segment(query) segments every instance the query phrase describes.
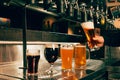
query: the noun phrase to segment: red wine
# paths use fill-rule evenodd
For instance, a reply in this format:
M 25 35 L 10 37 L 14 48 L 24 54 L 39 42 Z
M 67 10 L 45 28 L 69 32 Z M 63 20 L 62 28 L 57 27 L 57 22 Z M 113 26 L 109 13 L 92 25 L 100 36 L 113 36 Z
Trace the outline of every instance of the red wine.
M 46 59 L 49 63 L 53 63 L 57 60 L 59 52 L 59 49 L 57 48 L 45 48 L 45 54 L 44 54 Z

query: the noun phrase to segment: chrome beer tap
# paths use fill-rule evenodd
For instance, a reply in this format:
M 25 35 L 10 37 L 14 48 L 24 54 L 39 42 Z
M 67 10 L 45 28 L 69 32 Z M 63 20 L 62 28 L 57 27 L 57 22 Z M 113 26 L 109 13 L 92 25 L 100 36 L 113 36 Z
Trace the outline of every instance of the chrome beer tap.
M 76 19 L 80 20 L 81 18 L 80 9 L 78 4 L 78 0 L 75 1 L 74 11 L 74 15 L 75 19 Z
M 66 12 L 69 17 L 73 17 L 74 15 L 74 2 L 72 1 L 67 1 L 67 6 L 66 4 L 67 9 L 66 7 Z
M 83 14 L 80 15 L 83 17 L 83 21 L 86 22 L 87 20 L 87 12 L 86 7 L 86 3 L 82 3 L 81 6 L 80 4 Z
M 94 9 L 93 4 L 93 0 L 91 0 L 89 13 L 90 13 L 90 16 L 93 20 Z
M 95 11 L 96 17 L 97 22 L 96 20 L 97 24 L 100 24 L 99 19 L 100 9 L 99 8 L 99 4 L 97 4 L 96 9 L 96 13 Z

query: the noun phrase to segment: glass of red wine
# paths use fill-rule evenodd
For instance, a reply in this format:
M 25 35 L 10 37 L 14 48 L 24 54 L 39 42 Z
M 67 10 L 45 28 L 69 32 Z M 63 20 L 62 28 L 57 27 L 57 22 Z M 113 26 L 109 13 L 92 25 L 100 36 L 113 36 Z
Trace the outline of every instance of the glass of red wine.
M 47 44 L 45 47 L 44 55 L 46 60 L 47 60 L 50 65 L 50 68 L 44 72 L 48 74 L 48 75 L 52 75 L 58 73 L 56 72 L 58 71 L 53 68 L 54 64 L 54 62 L 58 59 L 59 53 L 59 49 L 57 44 Z

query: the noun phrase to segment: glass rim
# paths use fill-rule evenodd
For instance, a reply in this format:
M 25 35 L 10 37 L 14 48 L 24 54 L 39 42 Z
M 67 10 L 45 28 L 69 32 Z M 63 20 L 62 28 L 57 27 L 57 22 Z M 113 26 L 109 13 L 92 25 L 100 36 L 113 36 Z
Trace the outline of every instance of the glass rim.
M 32 55 L 30 56 L 40 55 L 40 49 L 26 49 L 26 55 Z

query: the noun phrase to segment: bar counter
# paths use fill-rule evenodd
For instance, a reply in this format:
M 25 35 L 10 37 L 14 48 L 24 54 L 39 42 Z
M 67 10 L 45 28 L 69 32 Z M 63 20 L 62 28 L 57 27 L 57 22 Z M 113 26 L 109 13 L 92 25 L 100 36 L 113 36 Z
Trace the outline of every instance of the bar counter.
M 22 69 L 19 68 L 22 67 L 22 62 L 16 61 L 14 62 L 8 62 L 0 63 L 0 69 L 1 67 L 0 72 L 0 80 L 24 80 L 23 77 Z M 86 72 L 85 70 L 86 74 L 86 75 L 80 78 L 80 80 L 91 80 L 96 79 L 103 78 L 103 75 L 105 75 L 105 69 L 106 71 L 105 67 L 105 63 L 101 60 L 97 60 L 91 59 L 92 60 L 88 60 L 87 63 Z M 47 61 L 40 60 L 39 63 L 39 68 L 38 72 L 39 71 L 38 75 L 38 79 L 36 80 L 56 80 L 60 79 L 61 80 L 61 59 L 59 59 L 55 62 L 54 67 L 58 72 L 57 74 L 53 75 L 52 79 L 48 77 L 51 77 L 49 76 L 44 74 L 44 71 L 50 67 Z M 77 80 L 79 79 L 75 79 L 73 80 Z

